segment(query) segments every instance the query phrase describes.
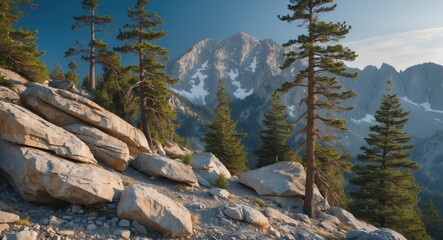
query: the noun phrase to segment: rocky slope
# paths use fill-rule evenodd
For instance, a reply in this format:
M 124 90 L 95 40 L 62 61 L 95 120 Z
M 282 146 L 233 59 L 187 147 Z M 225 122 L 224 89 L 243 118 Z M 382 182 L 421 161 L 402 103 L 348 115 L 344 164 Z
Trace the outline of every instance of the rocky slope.
M 167 155 L 181 155 L 194 153 L 173 143 L 157 144 L 155 149 L 149 149 L 140 131 L 86 98 L 72 92 L 24 82 L 16 90 L 0 95 L 0 216 L 0 239 L 157 239 L 164 238 L 199 239 L 325 239 L 337 238 L 358 239 L 406 239 L 400 234 L 388 229 L 378 228 L 357 219 L 341 208 L 331 207 L 317 190 L 315 196 L 316 218 L 310 219 L 300 211 L 304 195 L 305 174 L 303 166 L 298 163 L 283 162 L 245 173 L 238 177 L 231 177 L 229 172 L 217 158 L 210 153 L 195 153 L 193 165 L 187 165 L 179 159 L 171 159 Z M 222 174 L 228 178 L 229 190 L 217 188 L 213 185 Z M 8 81 L 13 81 L 16 76 L 0 68 Z

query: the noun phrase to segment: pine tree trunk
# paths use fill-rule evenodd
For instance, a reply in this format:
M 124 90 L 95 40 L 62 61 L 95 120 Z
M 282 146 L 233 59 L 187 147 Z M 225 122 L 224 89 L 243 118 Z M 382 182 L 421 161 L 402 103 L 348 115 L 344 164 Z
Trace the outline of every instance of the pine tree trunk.
M 94 18 L 95 12 L 93 8 L 91 10 L 91 15 L 92 15 L 90 28 L 91 32 L 91 39 L 90 58 L 90 64 L 89 81 L 90 79 L 89 85 L 89 89 L 91 93 L 94 93 L 96 89 L 95 72 L 95 47 L 94 43 L 95 39 L 95 31 Z
M 141 113 L 142 129 L 145 136 L 148 142 L 150 148 L 153 148 L 153 143 L 150 131 L 149 125 L 147 108 L 146 101 L 146 97 L 145 93 L 146 89 L 144 85 L 145 85 L 143 81 L 144 81 L 143 59 L 143 55 L 142 52 L 139 52 L 139 78 L 142 83 L 140 85 L 140 107 Z
M 309 57 L 309 66 L 308 81 L 307 112 L 306 141 L 306 156 L 307 164 L 306 181 L 305 190 L 304 209 L 304 213 L 310 218 L 314 217 L 313 206 L 314 175 L 315 167 L 315 144 L 316 140 L 315 121 L 315 105 L 316 99 L 315 90 L 315 86 L 314 59 L 314 55 L 311 53 Z

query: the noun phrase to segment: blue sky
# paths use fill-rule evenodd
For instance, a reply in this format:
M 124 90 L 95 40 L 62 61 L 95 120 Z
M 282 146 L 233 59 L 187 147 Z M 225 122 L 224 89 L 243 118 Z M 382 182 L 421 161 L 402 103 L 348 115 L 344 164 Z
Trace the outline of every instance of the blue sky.
M 380 66 L 384 61 L 400 70 L 412 65 L 430 61 L 443 64 L 443 4 L 442 0 L 428 0 L 424 1 L 410 0 L 336 0 L 338 6 L 335 12 L 324 15 L 324 19 L 335 21 L 345 21 L 352 26 L 351 32 L 343 42 L 359 54 L 357 61 L 348 65 L 362 68 L 367 65 Z M 206 38 L 223 39 L 241 31 L 249 34 L 260 39 L 271 38 L 281 43 L 295 37 L 301 32 L 295 24 L 289 24 L 278 20 L 277 15 L 283 15 L 287 13 L 286 7 L 290 0 L 151 0 L 149 10 L 158 12 L 161 17 L 165 19 L 165 24 L 161 27 L 168 31 L 169 35 L 159 43 L 170 51 L 171 58 L 176 58 L 187 49 L 197 42 Z M 39 5 L 38 9 L 30 11 L 19 25 L 39 29 L 38 42 L 41 50 L 45 50 L 46 54 L 42 59 L 51 69 L 57 60 L 66 68 L 69 59 L 64 58 L 64 53 L 77 39 L 87 44 L 88 34 L 86 30 L 70 30 L 73 23 L 72 16 L 84 14 L 81 5 L 81 0 L 35 0 Z M 111 28 L 117 29 L 127 22 L 126 11 L 135 4 L 136 0 L 102 0 L 103 6 L 99 9 L 99 13 L 111 15 L 117 19 Z M 100 36 L 112 46 L 120 44 L 115 38 L 115 34 Z M 78 62 L 82 73 L 87 72 L 87 64 Z

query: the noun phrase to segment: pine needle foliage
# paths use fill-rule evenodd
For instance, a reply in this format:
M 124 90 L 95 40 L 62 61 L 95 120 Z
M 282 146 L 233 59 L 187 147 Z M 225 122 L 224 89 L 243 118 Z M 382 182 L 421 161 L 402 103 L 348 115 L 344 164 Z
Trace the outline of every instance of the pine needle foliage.
M 293 153 L 290 147 L 286 144 L 287 140 L 292 134 L 292 128 L 288 121 L 288 116 L 285 112 L 288 107 L 280 103 L 280 97 L 276 92 L 273 96 L 272 106 L 269 110 L 265 112 L 263 121 L 264 127 L 259 136 L 261 140 L 262 144 L 260 148 L 254 152 L 258 157 L 258 167 L 262 167 L 268 165 L 281 161 L 292 161 L 295 157 L 295 153 Z
M 364 219 L 377 226 L 391 228 L 401 233 L 408 239 L 427 239 L 420 211 L 417 205 L 419 201 L 418 194 L 420 190 L 411 172 L 419 167 L 410 158 L 410 151 L 414 146 L 408 142 L 412 139 L 402 130 L 408 120 L 408 113 L 403 111 L 401 104 L 396 94 L 392 93 L 389 80 L 388 92 L 382 98 L 380 108 L 375 112 L 376 125 L 370 127 L 370 131 L 365 140 L 367 145 L 360 148 L 364 152 L 356 157 L 362 164 L 354 166 L 353 171 L 356 175 L 350 182 L 360 187 L 358 191 L 350 192 L 353 199 L 351 209 L 357 217 Z
M 38 31 L 36 30 L 32 31 L 28 28 L 21 28 L 17 29 L 13 27 L 25 14 L 20 8 L 20 6 L 27 6 L 32 8 L 37 6 L 30 0 L 4 0 L 0 2 L 0 66 L 9 69 L 18 73 L 27 79 L 33 82 L 43 83 L 45 81 L 49 78 L 48 69 L 39 58 L 46 53 L 43 51 L 39 51 L 36 43 Z
M 125 42 L 125 45 L 115 48 L 115 50 L 124 53 L 136 54 L 138 58 L 138 63 L 130 68 L 138 73 L 138 82 L 131 88 L 140 95 L 139 96 L 141 115 L 141 122 L 142 128 L 150 146 L 153 147 L 153 140 L 156 139 L 162 142 L 165 140 L 172 140 L 175 136 L 175 126 L 172 122 L 176 117 L 175 113 L 168 101 L 171 92 L 168 86 L 175 84 L 178 80 L 163 72 L 164 64 L 168 59 L 168 51 L 155 43 L 167 35 L 166 31 L 156 29 L 165 22 L 156 12 L 149 12 L 147 8 L 149 0 L 138 0 L 134 9 L 128 9 L 128 15 L 132 22 L 125 25 L 118 35 L 118 39 Z

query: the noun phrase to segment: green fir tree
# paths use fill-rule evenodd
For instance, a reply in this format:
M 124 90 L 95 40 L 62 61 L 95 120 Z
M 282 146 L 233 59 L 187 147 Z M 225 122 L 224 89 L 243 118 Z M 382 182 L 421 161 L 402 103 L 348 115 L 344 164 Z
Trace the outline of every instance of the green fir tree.
M 81 55 L 81 59 L 85 61 L 89 62 L 89 77 L 88 86 L 90 92 L 95 92 L 97 83 L 95 71 L 95 66 L 98 61 L 98 57 L 101 51 L 106 51 L 107 45 L 104 41 L 96 39 L 96 34 L 105 31 L 105 26 L 112 22 L 114 18 L 104 15 L 98 15 L 97 10 L 100 5 L 99 0 L 82 0 L 82 8 L 86 11 L 85 15 L 73 17 L 76 22 L 73 24 L 72 29 L 74 30 L 82 28 L 87 28 L 90 33 L 90 40 L 87 46 L 83 46 L 78 40 L 75 45 L 69 48 L 65 55 L 67 57 L 78 55 Z
M 241 143 L 241 138 L 245 135 L 237 133 L 236 128 L 237 122 L 231 119 L 231 109 L 229 108 L 230 100 L 225 91 L 223 80 L 220 80 L 216 96 L 218 104 L 214 111 L 214 120 L 207 125 L 209 129 L 204 138 L 206 145 L 205 150 L 214 154 L 227 168 L 232 175 L 238 175 L 247 170 L 246 161 L 246 154 Z
M 163 30 L 157 30 L 157 27 L 163 24 L 164 20 L 158 16 L 156 12 L 149 12 L 147 8 L 149 0 L 138 0 L 134 9 L 128 9 L 128 16 L 133 22 L 124 26 L 124 31 L 119 32 L 118 39 L 125 42 L 124 46 L 114 49 L 124 53 L 129 53 L 136 54 L 138 58 L 137 64 L 131 67 L 138 73 L 138 81 L 133 87 L 134 91 L 138 92 L 141 112 L 141 121 L 142 129 L 147 139 L 150 146 L 153 147 L 153 141 L 155 138 L 161 141 L 168 140 L 172 140 L 175 136 L 175 126 L 172 122 L 176 117 L 174 112 L 168 101 L 171 92 L 168 86 L 176 83 L 177 80 L 164 73 L 164 64 L 168 59 L 168 51 L 155 43 L 166 36 L 167 32 Z
M 299 120 L 304 119 L 306 124 L 303 129 L 306 139 L 306 160 L 307 164 L 304 208 L 304 213 L 310 217 L 314 217 L 313 204 L 314 176 L 316 175 L 315 150 L 317 139 L 325 142 L 334 138 L 324 133 L 324 129 L 331 128 L 345 131 L 346 121 L 329 114 L 331 111 L 338 112 L 351 109 L 342 106 L 341 101 L 356 96 L 353 91 L 344 91 L 335 76 L 354 78 L 357 74 L 347 72 L 344 61 L 353 61 L 356 57 L 356 53 L 336 42 L 344 38 L 351 28 L 344 23 L 333 23 L 320 20 L 320 15 L 335 10 L 336 6 L 332 0 L 290 0 L 288 7 L 290 14 L 283 16 L 278 16 L 280 20 L 291 23 L 296 21 L 300 22 L 299 27 L 305 28 L 306 33 L 288 41 L 284 46 L 296 49 L 285 53 L 285 61 L 280 68 L 285 69 L 302 60 L 307 62 L 306 68 L 302 69 L 293 81 L 285 82 L 278 91 L 287 92 L 296 87 L 306 88 L 306 94 L 302 101 L 306 107 L 306 111 L 299 116 Z
M 66 80 L 72 81 L 74 84 L 78 84 L 79 82 L 79 77 L 76 73 L 77 69 L 78 71 L 78 66 L 76 62 L 75 61 L 71 61 L 68 65 L 69 70 L 68 71 L 65 76 Z
M 38 30 L 31 31 L 29 28 L 21 29 L 23 28 L 15 29 L 14 27 L 25 14 L 20 8 L 21 5 L 26 5 L 32 8 L 36 6 L 31 0 L 2 0 L 0 3 L 0 66 L 16 72 L 31 81 L 42 83 L 49 78 L 48 69 L 39 58 L 45 54 L 43 51 L 39 51 L 36 43 Z
M 53 69 L 50 74 L 50 79 L 53 80 L 64 80 L 66 79 L 63 68 L 62 67 L 59 62 L 56 62 Z
M 432 200 L 428 199 L 430 200 L 424 205 L 422 213 L 423 213 L 423 222 L 425 226 L 426 231 L 433 240 L 443 240 L 443 220 L 439 215 L 437 207 L 433 204 Z
M 254 152 L 258 157 L 258 167 L 262 167 L 268 165 L 281 161 L 290 161 L 294 159 L 295 155 L 286 143 L 292 132 L 291 126 L 288 122 L 288 115 L 284 113 L 288 107 L 280 103 L 280 97 L 276 92 L 273 96 L 272 106 L 264 115 L 264 121 L 263 119 L 264 129 L 260 133 L 260 138 L 262 143 L 261 148 Z
M 380 107 L 375 114 L 376 125 L 370 127 L 370 132 L 365 140 L 368 145 L 360 147 L 364 154 L 357 155 L 362 164 L 354 166 L 353 170 L 356 176 L 350 181 L 359 187 L 359 191 L 351 192 L 353 199 L 351 208 L 356 217 L 362 218 L 379 227 L 391 228 L 401 233 L 408 239 L 428 239 L 422 220 L 421 214 L 417 205 L 419 201 L 418 194 L 420 190 L 415 181 L 411 171 L 419 168 L 417 164 L 410 159 L 411 154 L 409 152 L 414 146 L 409 143 L 412 138 L 406 135 L 403 129 L 408 120 L 408 113 L 403 111 L 399 100 L 396 94 L 392 93 L 390 80 L 388 83 L 388 92 L 383 96 Z

